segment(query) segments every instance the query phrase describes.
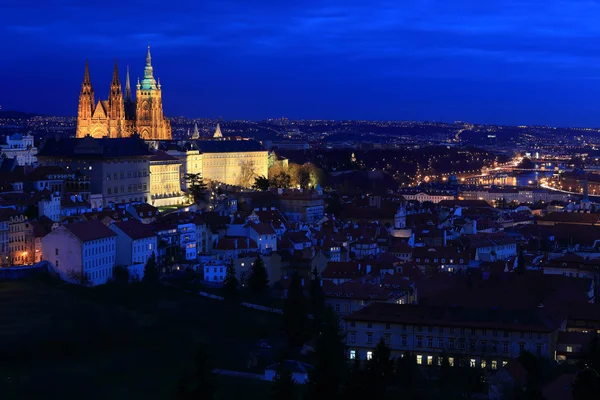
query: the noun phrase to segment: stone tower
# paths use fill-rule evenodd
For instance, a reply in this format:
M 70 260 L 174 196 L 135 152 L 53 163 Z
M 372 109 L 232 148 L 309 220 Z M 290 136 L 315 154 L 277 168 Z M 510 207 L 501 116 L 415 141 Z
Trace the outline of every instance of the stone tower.
M 150 48 L 148 48 L 143 82 L 138 82 L 135 102 L 132 98 L 128 67 L 127 72 L 124 95 L 119 77 L 118 65 L 115 63 L 108 99 L 95 102 L 94 93 L 91 82 L 88 62 L 86 61 L 84 77 L 79 99 L 78 115 L 76 137 L 81 138 L 89 135 L 96 138 L 106 137 L 111 138 L 129 137 L 138 132 L 143 139 L 150 140 L 171 140 L 171 127 L 169 121 L 164 117 L 162 105 L 162 95 L 160 83 L 154 79 L 150 53 Z
M 76 133 L 77 137 L 81 137 L 85 136 L 85 132 L 89 129 L 89 122 L 93 116 L 95 102 L 94 97 L 94 93 L 90 77 L 89 64 L 87 60 L 86 61 L 84 75 L 84 79 L 82 85 L 79 98 L 78 113 L 78 121 Z
M 118 64 L 115 62 L 112 81 L 109 94 L 107 115 L 108 119 L 108 136 L 111 138 L 117 138 L 125 135 L 122 135 L 125 118 L 124 102 L 123 95 L 118 73 Z
M 160 82 L 155 80 L 151 60 L 150 46 L 148 46 L 148 50 L 144 72 L 144 77 L 142 81 L 138 81 L 136 95 L 136 130 L 144 140 L 171 140 L 171 129 L 170 122 L 164 118 L 162 103 L 162 94 Z

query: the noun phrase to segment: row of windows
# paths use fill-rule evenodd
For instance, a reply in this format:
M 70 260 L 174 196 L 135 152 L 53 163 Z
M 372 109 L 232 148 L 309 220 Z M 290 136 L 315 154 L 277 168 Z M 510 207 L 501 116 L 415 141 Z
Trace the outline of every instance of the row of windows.
M 478 333 L 482 336 L 487 336 L 489 330 L 485 329 L 477 330 L 473 328 L 468 329 L 464 327 L 459 328 L 451 327 L 447 327 L 449 333 L 456 333 L 460 332 L 461 335 L 465 335 L 468 331 L 471 335 L 475 335 Z M 522 331 L 518 333 L 521 339 L 527 337 L 530 339 L 534 339 L 534 334 L 537 339 L 541 339 L 543 333 L 537 332 L 526 332 Z M 426 332 L 432 333 L 435 331 L 436 327 L 432 326 L 426 326 L 418 325 L 415 329 L 416 332 Z M 510 331 L 491 330 L 492 336 L 497 337 L 501 331 L 503 337 L 510 337 Z M 439 326 L 437 328 L 437 332 L 444 333 L 445 327 Z M 402 324 L 401 328 L 403 332 L 407 332 L 407 324 Z M 372 321 L 366 323 L 368 329 L 372 329 L 373 327 Z M 385 330 L 390 330 L 392 325 L 388 322 L 385 326 Z M 356 327 L 356 322 L 351 320 L 350 325 L 352 327 Z
M 132 191 L 136 191 L 138 192 L 144 190 L 142 191 L 147 191 L 147 184 L 129 184 L 127 190 L 128 193 L 131 193 Z M 118 194 L 119 192 L 119 187 L 115 185 L 112 189 L 110 188 L 107 189 L 107 194 Z M 125 186 L 121 185 L 120 189 L 120 193 L 125 193 Z
M 139 170 L 129 171 L 128 170 L 126 174 L 124 171 L 112 173 L 108 172 L 106 174 L 106 179 L 108 180 L 129 179 L 135 178 L 146 177 L 148 176 L 148 171 L 144 169 L 145 170 Z
M 418 365 L 423 365 L 434 366 L 434 356 L 429 355 L 425 356 L 417 353 L 416 360 Z M 469 358 L 469 365 L 472 369 L 477 367 L 477 359 L 473 358 Z M 498 369 L 498 360 L 491 360 L 489 367 L 494 370 Z M 354 360 L 357 355 L 356 350 L 350 348 L 349 353 L 349 359 Z M 437 367 L 443 365 L 443 357 L 437 356 L 435 358 Z M 488 367 L 488 365 L 485 359 L 480 359 L 479 366 L 484 369 Z M 448 364 L 453 367 L 455 364 L 455 357 L 448 357 Z M 367 351 L 366 356 L 367 361 L 373 358 L 373 351 Z M 508 361 L 502 361 L 502 366 L 506 365 Z
M 116 247 L 117 246 L 113 243 L 111 244 L 106 244 L 99 246 L 88 247 L 88 246 L 84 247 L 84 256 L 86 257 L 95 256 L 93 255 L 103 254 L 108 251 L 115 251 Z M 55 255 L 59 255 L 59 250 L 57 247 L 55 250 Z
M 93 280 L 103 278 L 107 278 L 113 275 L 111 273 L 112 270 L 110 268 L 106 268 L 96 271 L 91 271 L 86 273 L 86 275 L 89 280 Z
M 441 337 L 437 338 L 437 347 L 433 337 L 424 338 L 422 337 L 417 337 L 415 348 L 435 348 L 433 347 L 442 348 L 455 349 L 453 348 L 463 349 L 467 348 L 467 343 L 468 343 L 468 349 L 472 351 L 477 350 L 477 344 L 476 340 L 472 339 L 467 342 L 466 339 L 461 339 L 457 340 L 453 338 L 449 338 L 446 345 L 445 338 Z M 480 351 L 485 352 L 489 350 L 493 353 L 499 353 L 500 343 L 496 341 L 491 342 L 489 349 L 487 346 L 487 341 L 482 340 L 479 347 Z M 510 342 L 504 341 L 501 345 L 502 352 L 509 353 L 510 349 Z M 408 343 L 408 339 L 406 335 L 402 335 L 401 338 L 401 347 L 407 347 Z M 351 344 L 356 342 L 356 332 L 349 332 L 349 340 Z M 366 343 L 373 344 L 373 333 L 366 333 Z M 543 344 L 539 343 L 536 346 L 536 351 L 537 355 L 542 355 Z M 386 344 L 391 344 L 391 334 L 384 334 L 384 340 Z M 525 349 L 525 343 L 521 342 L 519 345 L 519 352 L 523 352 Z
M 84 263 L 84 267 L 85 269 L 97 267 L 105 264 L 109 263 L 113 264 L 115 261 L 115 256 L 105 256 L 107 257 L 102 257 L 97 259 L 85 261 Z
M 416 258 L 415 262 L 420 264 L 421 260 L 420 258 Z M 464 264 L 464 259 L 460 258 L 462 259 L 459 259 L 459 264 Z M 429 263 L 430 261 L 430 259 L 424 259 L 423 263 Z M 446 263 L 446 259 L 445 258 L 441 258 L 441 263 Z M 434 258 L 433 261 L 433 263 L 438 263 L 438 258 Z M 449 263 L 454 263 L 454 259 L 449 259 Z

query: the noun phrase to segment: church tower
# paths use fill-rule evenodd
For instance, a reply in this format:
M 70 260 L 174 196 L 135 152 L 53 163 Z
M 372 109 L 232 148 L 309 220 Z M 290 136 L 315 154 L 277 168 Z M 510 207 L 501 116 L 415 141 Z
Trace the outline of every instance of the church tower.
M 155 80 L 151 60 L 150 46 L 148 46 L 148 50 L 144 72 L 144 77 L 142 81 L 138 81 L 136 95 L 136 128 L 141 137 L 146 140 L 171 140 L 171 129 L 170 122 L 164 117 L 162 103 L 162 94 L 160 82 Z
M 86 61 L 84 75 L 84 79 L 82 85 L 79 98 L 78 115 L 76 137 L 82 137 L 88 134 L 89 132 L 91 120 L 94 110 L 95 101 L 94 100 L 94 93 L 90 77 L 89 64 L 87 60 Z
M 109 131 L 108 133 L 110 138 L 117 138 L 122 136 L 123 123 L 125 118 L 125 113 L 123 95 L 120 80 L 119 81 L 118 66 L 115 61 L 112 81 L 111 83 L 108 102 L 108 113 Z

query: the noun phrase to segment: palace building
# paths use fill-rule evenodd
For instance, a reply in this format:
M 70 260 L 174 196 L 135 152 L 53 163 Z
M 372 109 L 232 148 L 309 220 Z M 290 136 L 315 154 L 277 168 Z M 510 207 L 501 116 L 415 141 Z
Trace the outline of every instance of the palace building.
M 169 120 L 165 118 L 162 105 L 162 94 L 160 80 L 155 80 L 151 60 L 150 47 L 148 47 L 143 81 L 137 80 L 135 101 L 132 97 L 130 81 L 128 68 L 126 78 L 124 95 L 120 82 L 117 63 L 115 65 L 108 100 L 95 100 L 94 91 L 91 81 L 88 62 L 86 61 L 85 71 L 79 101 L 76 137 L 81 138 L 89 135 L 95 138 L 120 138 L 129 137 L 136 133 L 145 140 L 171 140 L 171 126 Z

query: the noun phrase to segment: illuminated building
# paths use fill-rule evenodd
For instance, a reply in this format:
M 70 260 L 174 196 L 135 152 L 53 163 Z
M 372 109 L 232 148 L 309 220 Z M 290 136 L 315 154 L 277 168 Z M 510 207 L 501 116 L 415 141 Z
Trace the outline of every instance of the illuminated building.
M 182 163 L 175 157 L 170 155 L 163 151 L 157 151 L 155 155 L 150 159 L 150 194 L 151 204 L 157 207 L 183 204 L 183 196 L 180 185 L 180 170 Z
M 82 138 L 89 135 L 95 138 L 107 137 L 112 138 L 128 137 L 137 132 L 144 140 L 171 140 L 171 129 L 170 122 L 164 117 L 162 103 L 162 93 L 160 80 L 156 81 L 154 77 L 149 46 L 142 82 L 138 79 L 135 102 L 132 98 L 129 74 L 129 69 L 127 73 L 125 91 L 125 95 L 123 95 L 117 64 L 115 64 L 111 86 L 108 100 L 101 100 L 95 101 L 94 91 L 91 81 L 88 62 L 86 61 L 84 77 L 80 94 L 77 123 L 76 138 Z
M 19 166 L 34 165 L 37 161 L 36 157 L 37 149 L 34 145 L 34 139 L 32 135 L 28 134 L 24 136 L 17 133 L 6 138 L 7 145 L 0 145 L 0 152 L 8 158 L 15 158 Z

